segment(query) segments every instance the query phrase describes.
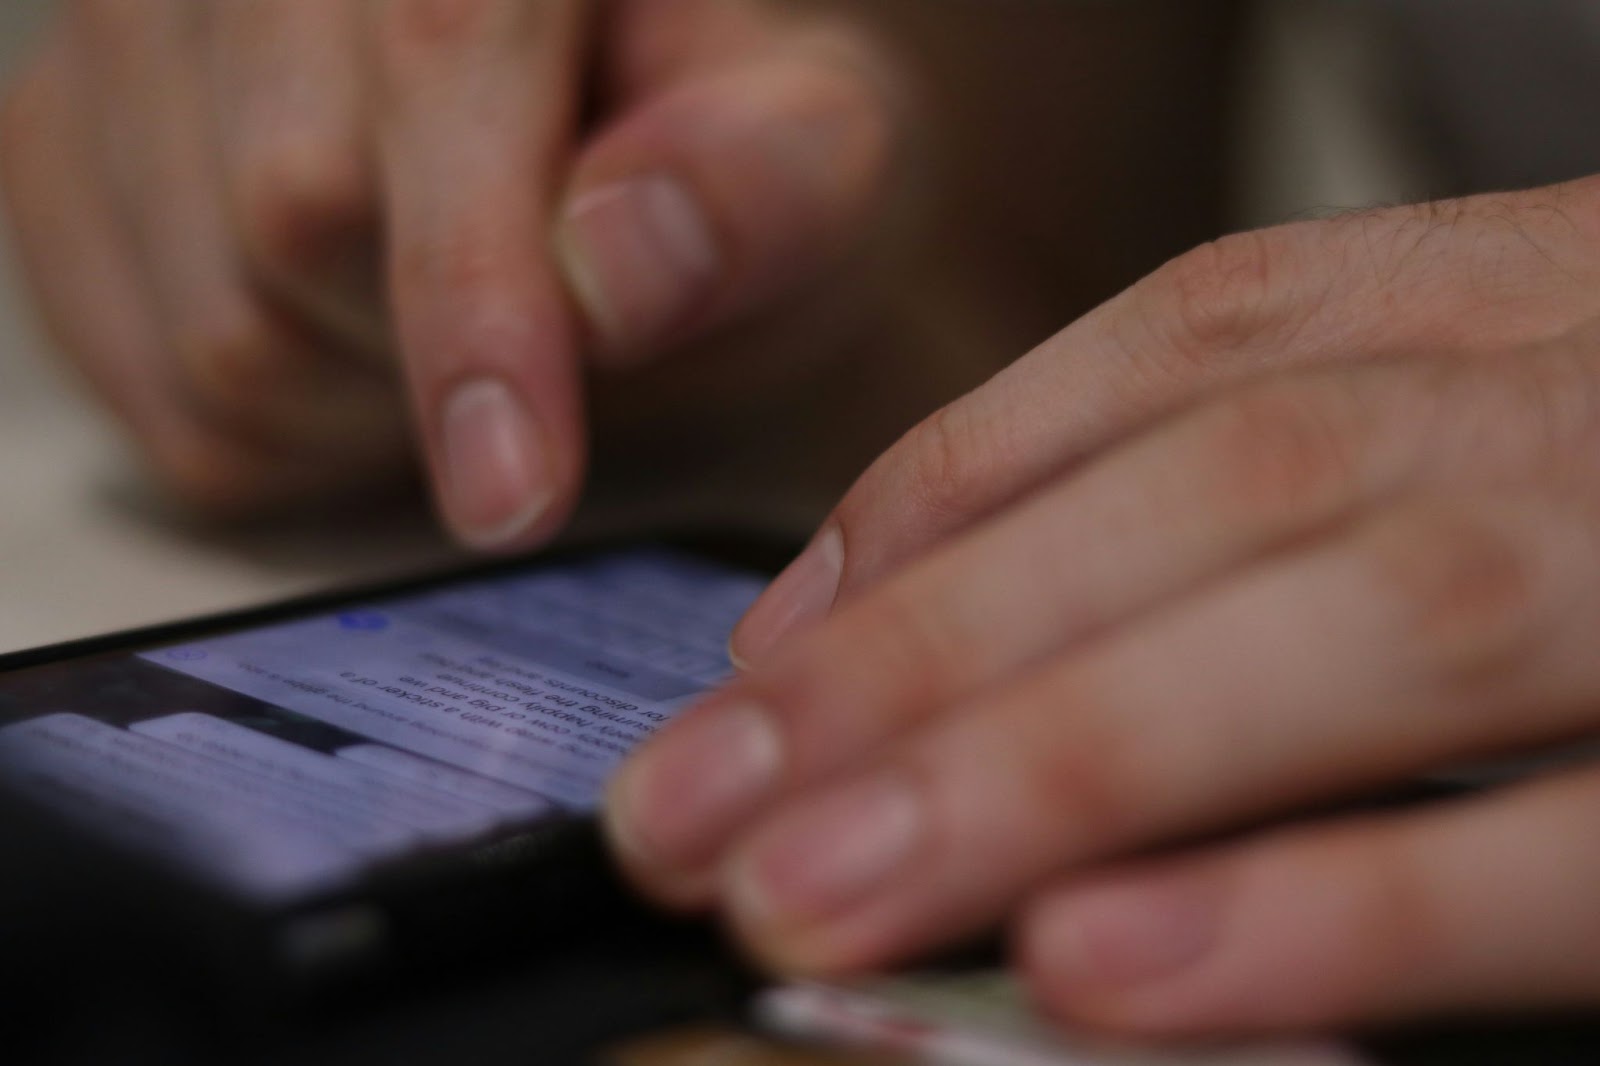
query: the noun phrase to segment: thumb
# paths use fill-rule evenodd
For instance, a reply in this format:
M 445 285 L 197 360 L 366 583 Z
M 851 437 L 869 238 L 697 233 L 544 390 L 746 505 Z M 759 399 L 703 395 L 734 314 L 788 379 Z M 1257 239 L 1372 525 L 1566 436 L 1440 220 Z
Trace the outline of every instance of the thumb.
M 638 364 L 678 342 L 751 310 L 828 264 L 870 214 L 889 170 L 897 111 L 883 61 L 850 32 L 801 30 L 778 35 L 773 46 L 730 62 L 725 55 L 672 70 L 664 84 L 644 87 L 580 154 L 556 227 L 557 259 L 596 339 L 596 360 L 614 367 Z

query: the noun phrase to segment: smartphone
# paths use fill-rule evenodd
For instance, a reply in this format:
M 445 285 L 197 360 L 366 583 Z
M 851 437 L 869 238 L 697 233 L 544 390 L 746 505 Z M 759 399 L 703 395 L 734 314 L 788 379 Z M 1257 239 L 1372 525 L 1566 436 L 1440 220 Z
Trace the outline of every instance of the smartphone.
M 562 551 L 443 576 L 0 657 L 0 792 L 52 829 L 34 835 L 78 856 L 78 880 L 105 881 L 106 895 L 140 891 L 150 906 L 120 924 L 166 923 L 162 944 L 183 939 L 215 971 L 269 999 L 363 973 L 428 968 L 448 958 L 476 958 L 603 926 L 615 900 L 592 819 L 609 776 L 635 745 L 729 675 L 728 634 L 790 548 L 751 538 L 679 537 Z M 72 929 L 72 913 L 28 923 L 37 940 L 53 921 Z

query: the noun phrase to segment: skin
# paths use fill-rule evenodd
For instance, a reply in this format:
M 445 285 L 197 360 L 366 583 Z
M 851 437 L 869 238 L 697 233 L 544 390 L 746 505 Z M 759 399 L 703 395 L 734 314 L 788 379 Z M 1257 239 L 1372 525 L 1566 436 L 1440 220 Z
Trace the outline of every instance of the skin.
M 1550 188 L 1374 211 L 1226 237 L 1174 259 L 909 432 L 868 470 L 734 634 L 746 673 L 656 736 L 619 774 L 608 805 L 611 836 L 636 882 L 670 905 L 719 909 L 757 957 L 781 971 L 832 975 L 897 963 L 1001 924 L 1011 929 L 1017 967 L 1045 1007 L 1076 1023 L 1168 1037 L 1318 1028 L 1442 1012 L 1600 1003 L 1600 854 L 1591 829 L 1600 771 L 1572 762 L 1458 803 L 1296 822 L 1294 812 L 1451 766 L 1593 736 L 1600 711 L 1600 464 L 1600 178 Z
M 161 478 L 184 500 L 215 513 L 252 512 L 394 478 L 419 450 L 443 518 L 464 543 L 494 551 L 524 547 L 550 536 L 573 510 L 588 461 L 588 377 L 627 374 L 689 349 L 688 341 L 754 313 L 837 260 L 870 221 L 891 165 L 902 105 L 895 67 L 855 22 L 809 16 L 756 0 L 264 0 L 70 0 L 8 97 L 0 124 L 0 166 L 24 268 L 59 346 L 124 423 Z

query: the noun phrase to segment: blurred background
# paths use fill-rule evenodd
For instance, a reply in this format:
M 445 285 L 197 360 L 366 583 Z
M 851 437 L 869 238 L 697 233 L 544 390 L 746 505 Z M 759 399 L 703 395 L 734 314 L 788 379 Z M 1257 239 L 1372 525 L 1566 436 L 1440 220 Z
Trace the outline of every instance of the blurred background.
M 1118 3 L 1053 0 L 853 0 L 834 5 L 885 24 L 923 76 L 923 214 L 902 238 L 912 250 L 941 249 L 932 268 L 902 271 L 875 293 L 893 308 L 866 338 L 838 341 L 912 353 L 924 386 L 882 401 L 882 381 L 852 379 L 857 432 L 826 461 L 802 441 L 784 465 L 764 467 L 754 489 L 736 469 L 727 478 L 653 479 L 654 492 L 674 497 L 649 516 L 746 521 L 802 534 L 860 465 L 899 430 L 1173 253 L 1223 231 L 1347 208 L 1576 175 L 1592 161 L 1527 114 L 1547 117 L 1576 105 L 1568 92 L 1593 64 L 1544 62 L 1532 76 L 1512 70 L 1520 48 L 1549 29 L 1519 15 L 1535 8 L 1580 15 L 1596 6 L 1576 0 L 1492 3 L 1481 0 L 1281 0 L 1237 9 L 1237 34 L 1217 32 L 1194 1 Z M 127 444 L 58 367 L 8 263 L 0 297 L 0 651 L 416 570 L 455 558 L 417 497 L 232 525 L 200 521 L 169 502 L 138 468 Z M 0 7 L 0 73 L 12 73 L 52 11 L 51 0 L 6 0 Z M 625 449 L 601 456 L 602 470 L 628 466 Z M 623 474 L 613 498 L 626 498 L 641 482 Z

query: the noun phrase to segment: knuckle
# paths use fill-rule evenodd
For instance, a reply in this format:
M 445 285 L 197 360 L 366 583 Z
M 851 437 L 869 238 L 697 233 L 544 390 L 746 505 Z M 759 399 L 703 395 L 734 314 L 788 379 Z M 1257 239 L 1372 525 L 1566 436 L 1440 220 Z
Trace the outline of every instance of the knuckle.
M 889 464 L 896 483 L 894 497 L 909 503 L 936 526 L 944 527 L 970 517 L 983 500 L 983 487 L 992 476 L 997 452 L 1003 451 L 990 426 L 975 416 L 967 403 L 956 402 L 942 408 L 913 428 L 901 442 Z
M 554 324 L 559 308 L 554 298 L 538 286 L 536 269 L 521 250 L 507 247 L 504 235 L 486 233 L 483 225 L 458 225 L 448 238 L 416 242 L 395 251 L 393 258 L 394 299 L 400 310 L 400 329 L 414 338 L 416 350 L 428 353 L 415 359 L 412 371 L 440 379 L 474 368 L 502 368 L 510 371 L 539 351 L 572 343 L 572 337 Z
M 1280 330 L 1287 319 L 1289 288 L 1295 262 L 1290 242 L 1283 231 L 1273 229 L 1232 234 L 1196 247 L 1165 265 L 1140 284 L 1138 306 L 1140 313 L 1154 312 L 1153 321 L 1162 324 L 1166 352 L 1178 361 L 1177 371 L 1207 370 Z
M 442 233 L 407 242 L 394 251 L 395 284 L 401 292 L 413 294 L 431 292 L 446 293 L 451 301 L 462 301 L 475 306 L 503 290 L 511 280 L 525 274 L 524 264 L 506 246 L 505 235 L 493 233 L 490 220 L 459 220 Z
M 240 453 L 238 445 L 213 434 L 196 430 L 173 439 L 146 442 L 147 452 L 155 477 L 165 491 L 185 506 L 199 513 L 225 517 L 244 513 L 256 508 L 269 493 L 269 476 L 259 463 Z
M 346 239 L 370 222 L 371 207 L 363 169 L 351 147 L 341 144 L 336 147 L 279 145 L 256 150 L 254 159 L 244 165 L 235 180 L 232 193 L 236 223 L 247 254 L 255 261 L 276 269 L 303 270 L 325 262 L 336 241 Z
M 1351 495 L 1358 477 L 1359 433 L 1345 406 L 1330 389 L 1298 383 L 1275 383 L 1250 389 L 1203 417 L 1211 418 L 1204 445 L 1223 504 L 1231 512 L 1264 517 L 1322 511 Z
M 956 664 L 971 659 L 974 636 L 949 611 L 931 608 L 906 580 L 890 580 L 873 595 L 860 601 L 850 618 L 850 627 L 844 631 L 854 645 L 871 644 L 871 654 L 863 657 L 857 651 L 852 660 L 870 663 L 870 668 L 877 677 L 894 678 L 905 687 L 901 694 L 918 706 L 951 687 Z
M 1499 384 L 1501 373 L 1509 376 L 1504 391 L 1515 406 L 1495 436 L 1502 438 L 1511 430 L 1524 429 L 1532 465 L 1560 474 L 1570 472 L 1592 476 L 1595 445 L 1600 442 L 1600 352 L 1560 350 L 1539 354 L 1497 367 L 1494 384 Z
M 1407 984 L 1435 972 L 1448 947 L 1429 875 L 1418 853 L 1403 835 L 1375 833 L 1368 826 L 1349 826 L 1328 834 L 1280 835 L 1247 856 L 1232 873 L 1238 890 L 1263 899 L 1299 898 L 1318 912 L 1325 933 L 1317 950 L 1322 964 L 1315 980 L 1285 982 L 1260 1006 L 1290 1025 L 1366 1014 Z
M 1141 838 L 1160 794 L 1140 768 L 1147 756 L 1137 738 L 1119 723 L 1113 704 L 1083 673 L 1070 678 L 1055 677 L 1050 683 L 1016 695 L 1020 711 L 1017 727 L 1007 742 L 1019 754 L 1015 782 L 1023 809 L 1053 812 L 1052 819 L 1067 830 L 1067 845 L 1085 855 Z
M 1081 743 L 1078 739 L 1038 747 L 1030 757 L 1030 768 L 1020 775 L 1026 803 L 1044 805 L 1028 809 L 1052 811 L 1066 829 L 1070 846 L 1086 856 L 1139 839 L 1143 833 L 1141 824 L 1147 820 L 1139 798 L 1124 772 L 1123 755 L 1107 737 L 1094 737 L 1092 743 Z
M 503 0 L 386 0 L 382 7 L 384 15 L 383 23 L 392 44 L 407 51 L 428 50 L 452 46 L 477 35 L 496 10 L 504 7 Z
M 49 120 L 48 109 L 48 95 L 44 71 L 37 64 L 22 73 L 7 86 L 0 104 L 0 151 L 8 160 L 28 151 Z
M 14 173 L 31 156 L 50 149 L 48 145 L 68 135 L 73 103 L 69 87 L 72 59 L 65 34 L 58 31 L 39 46 L 37 53 L 9 80 L 0 99 L 0 157 L 7 175 Z
M 1431 890 L 1431 881 L 1416 850 L 1404 846 L 1403 838 L 1376 839 L 1355 837 L 1348 843 L 1348 851 L 1335 850 L 1327 860 L 1344 864 L 1346 869 L 1367 870 L 1364 886 L 1355 889 L 1350 921 L 1345 931 L 1351 957 L 1359 962 L 1352 970 L 1343 996 L 1355 1006 L 1370 995 L 1376 978 L 1391 984 L 1436 969 L 1436 962 L 1446 955 L 1449 938 L 1438 920 L 1439 908 Z
M 577 0 L 542 0 L 533 3 L 522 0 L 384 0 L 379 10 L 378 33 L 381 70 L 391 88 L 410 83 L 417 64 L 441 58 L 458 57 L 496 39 L 511 37 L 532 40 L 560 34 L 574 27 L 582 9 Z
M 1437 504 L 1420 505 L 1370 531 L 1364 547 L 1371 580 L 1397 606 L 1401 634 L 1428 670 L 1469 687 L 1519 654 L 1534 633 L 1539 596 L 1537 565 L 1524 544 L 1507 530 L 1463 508 Z
M 225 417 L 251 417 L 259 410 L 265 397 L 281 387 L 286 359 L 264 320 L 248 310 L 228 312 L 216 308 L 209 316 L 195 318 L 176 331 L 174 341 L 191 393 L 203 408 Z

